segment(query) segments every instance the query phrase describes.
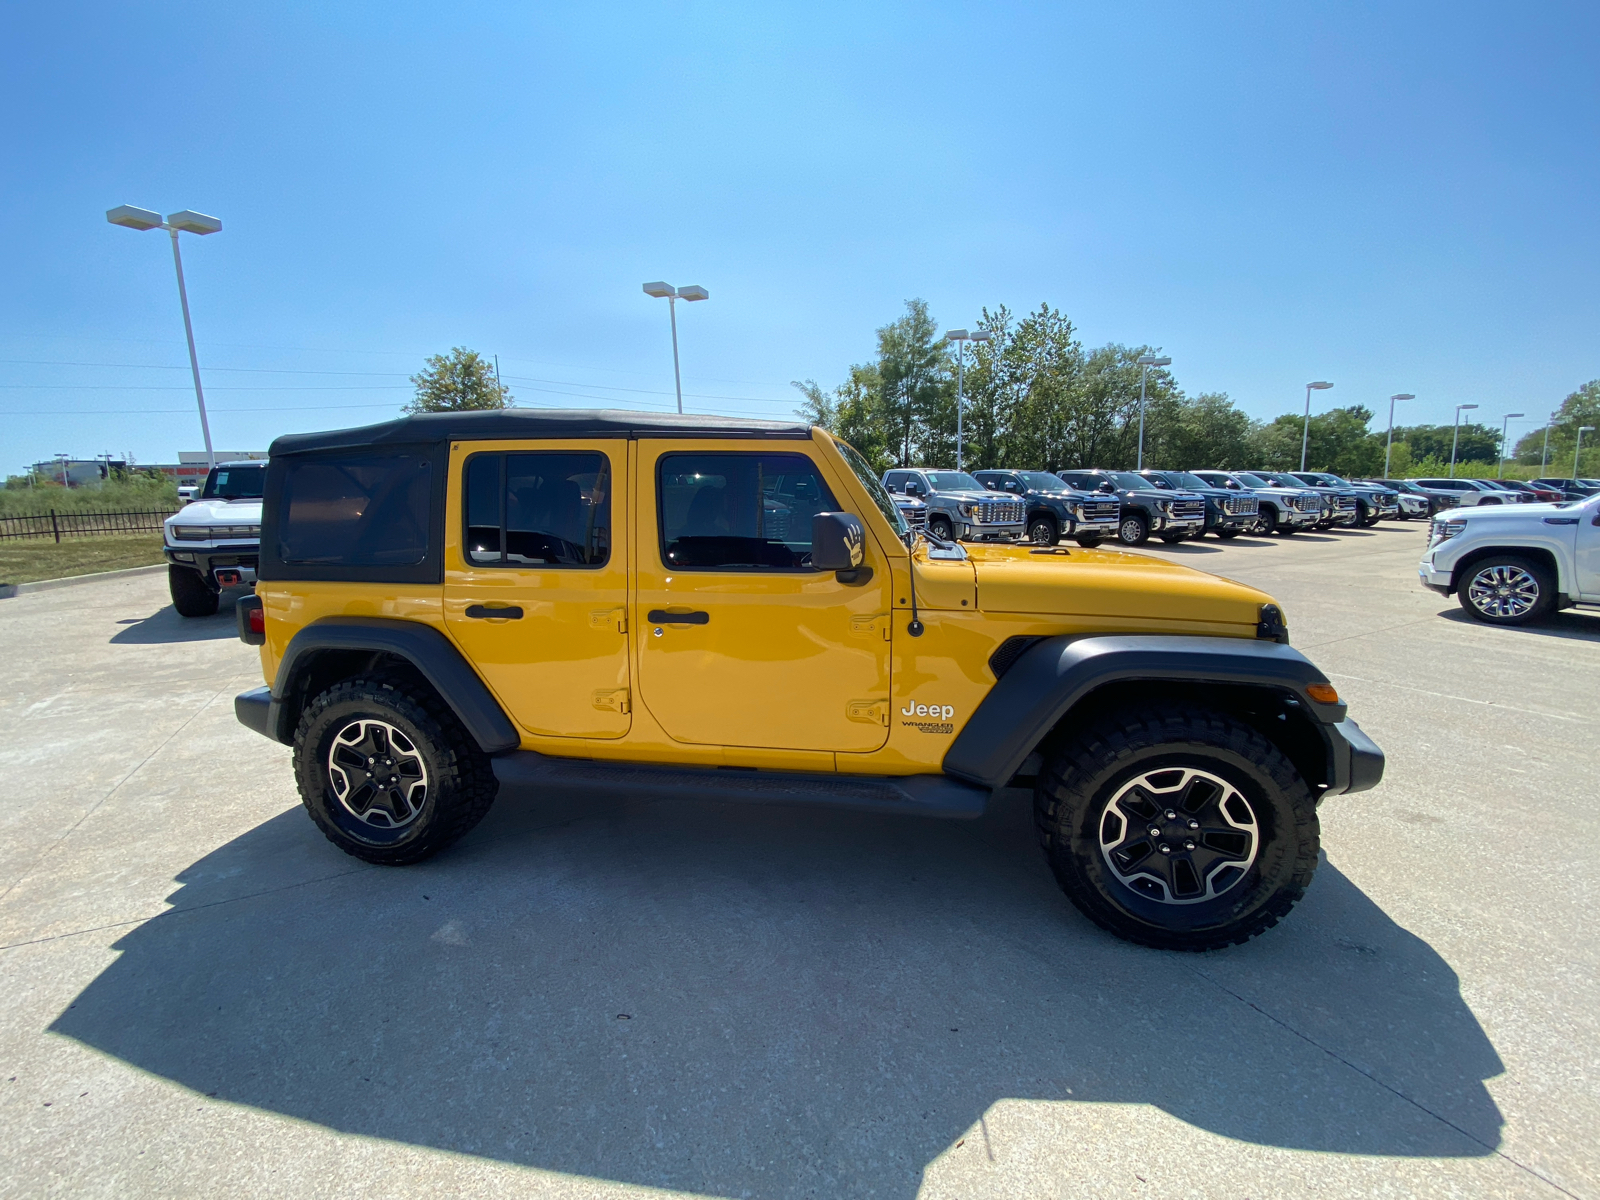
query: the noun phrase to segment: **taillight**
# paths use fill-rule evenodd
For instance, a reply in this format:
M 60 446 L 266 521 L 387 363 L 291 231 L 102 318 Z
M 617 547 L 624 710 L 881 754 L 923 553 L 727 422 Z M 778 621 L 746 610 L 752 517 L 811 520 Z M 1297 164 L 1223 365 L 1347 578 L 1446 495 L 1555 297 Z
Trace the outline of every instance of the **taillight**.
M 260 607 L 252 607 L 248 613 L 248 626 L 251 633 L 265 635 L 265 624 L 264 609 Z

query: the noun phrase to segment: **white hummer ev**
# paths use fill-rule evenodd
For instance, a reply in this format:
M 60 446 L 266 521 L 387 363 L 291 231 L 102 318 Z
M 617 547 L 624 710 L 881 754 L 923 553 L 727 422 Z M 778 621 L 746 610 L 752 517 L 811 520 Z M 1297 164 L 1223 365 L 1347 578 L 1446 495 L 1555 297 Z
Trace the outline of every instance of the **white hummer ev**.
M 1457 594 L 1462 607 L 1472 617 L 1491 624 L 1518 625 L 1540 620 L 1559 608 L 1600 605 L 1600 498 L 1599 494 L 1586 500 L 1559 504 L 1513 504 L 1454 509 L 1436 516 L 1418 573 L 1423 585 L 1444 595 Z
M 169 565 L 169 586 L 175 610 L 184 617 L 205 617 L 217 613 L 221 592 L 228 587 L 254 586 L 259 555 L 262 500 L 267 464 L 263 461 L 220 463 L 210 469 L 201 495 L 164 521 L 164 555 Z

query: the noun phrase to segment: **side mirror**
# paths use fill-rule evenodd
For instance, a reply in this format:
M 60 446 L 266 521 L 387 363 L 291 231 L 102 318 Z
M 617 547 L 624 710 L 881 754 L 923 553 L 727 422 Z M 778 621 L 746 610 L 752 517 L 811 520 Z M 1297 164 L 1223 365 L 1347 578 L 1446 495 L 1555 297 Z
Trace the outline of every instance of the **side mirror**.
M 850 571 L 861 566 L 864 557 L 865 533 L 863 525 L 853 514 L 842 512 L 822 512 L 812 518 L 812 565 L 819 570 Z
M 1102 481 L 1098 486 L 1096 490 L 1101 493 L 1114 493 L 1116 489 L 1112 483 L 1108 481 Z

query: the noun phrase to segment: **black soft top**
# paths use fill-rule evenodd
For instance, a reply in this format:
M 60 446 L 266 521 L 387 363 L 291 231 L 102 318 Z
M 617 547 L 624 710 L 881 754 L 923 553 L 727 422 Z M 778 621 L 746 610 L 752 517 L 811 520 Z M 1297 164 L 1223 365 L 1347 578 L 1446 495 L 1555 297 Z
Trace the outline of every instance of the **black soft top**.
M 596 409 L 507 409 L 412 415 L 384 423 L 343 430 L 283 435 L 274 440 L 269 449 L 271 457 L 342 448 L 446 442 L 450 440 L 680 437 L 790 439 L 810 440 L 812 427 L 804 423 L 711 416 Z

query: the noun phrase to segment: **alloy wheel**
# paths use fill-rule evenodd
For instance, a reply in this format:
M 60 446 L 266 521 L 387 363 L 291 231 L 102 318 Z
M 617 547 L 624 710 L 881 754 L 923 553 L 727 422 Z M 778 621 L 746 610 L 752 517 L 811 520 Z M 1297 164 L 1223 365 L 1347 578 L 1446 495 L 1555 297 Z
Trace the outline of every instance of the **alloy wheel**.
M 417 748 L 403 732 L 388 722 L 362 718 L 350 721 L 332 738 L 327 761 L 329 783 L 338 802 L 353 816 L 367 824 L 381 829 L 398 829 L 410 824 L 420 815 L 428 793 L 428 770 Z
M 1143 773 L 1121 787 L 1100 817 L 1099 841 L 1103 859 L 1113 875 L 1125 886 L 1149 899 L 1168 904 L 1193 904 L 1217 898 L 1243 880 L 1256 859 L 1260 838 L 1257 818 L 1249 801 L 1233 784 L 1213 773 L 1193 768 L 1164 768 Z
M 1488 566 L 1478 571 L 1468 585 L 1468 597 L 1474 608 L 1491 617 L 1510 618 L 1527 616 L 1538 605 L 1540 594 L 1538 580 L 1524 568 L 1511 564 L 1501 563 Z

